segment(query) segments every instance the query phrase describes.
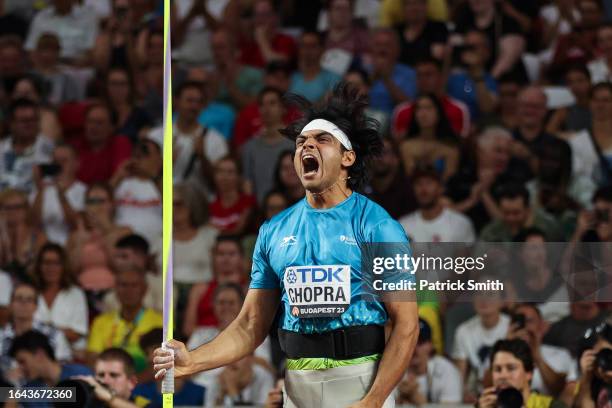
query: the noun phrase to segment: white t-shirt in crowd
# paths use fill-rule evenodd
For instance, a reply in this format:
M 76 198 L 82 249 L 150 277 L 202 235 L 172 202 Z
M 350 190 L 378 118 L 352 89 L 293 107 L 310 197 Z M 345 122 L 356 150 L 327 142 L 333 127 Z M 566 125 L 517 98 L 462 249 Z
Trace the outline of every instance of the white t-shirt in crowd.
M 471 367 L 477 371 L 478 379 L 482 380 L 486 370 L 489 365 L 490 352 L 495 342 L 498 340 L 506 338 L 510 322 L 510 318 L 502 313 L 496 326 L 486 329 L 482 324 L 479 316 L 475 316 L 460 325 L 456 330 L 452 355 L 453 359 L 467 360 Z
M 196 182 L 198 186 L 203 188 L 203 192 L 208 190 L 202 177 L 200 160 L 196 160 L 190 170 L 190 164 L 194 151 L 194 146 L 196 138 L 201 137 L 204 129 L 200 125 L 193 133 L 182 133 L 175 124 L 173 128 L 173 148 L 174 152 L 173 171 L 173 178 L 175 183 L 188 180 Z M 212 164 L 229 153 L 227 143 L 222 135 L 217 131 L 209 127 L 205 133 L 203 147 L 203 154 Z
M 462 403 L 463 387 L 460 373 L 453 363 L 441 356 L 436 355 L 429 359 L 427 366 L 427 373 L 416 378 L 419 388 L 419 392 L 427 398 L 427 402 L 432 403 L 453 403 L 457 404 Z
M 45 232 L 49 241 L 65 245 L 69 237 L 70 229 L 66 222 L 60 201 L 58 191 L 56 185 L 50 185 L 45 187 L 42 204 L 42 220 Z M 85 184 L 79 181 L 74 181 L 65 193 L 66 199 L 75 212 L 84 210 L 84 200 L 87 187 Z
M 422 217 L 421 211 L 418 210 L 399 219 L 400 224 L 402 225 L 407 235 L 415 242 L 460 242 L 473 243 L 475 240 L 475 234 L 473 226 L 470 220 L 464 215 L 452 209 L 445 208 L 436 219 L 427 220 Z
M 588 63 L 588 67 L 591 77 L 591 83 L 595 84 L 603 82 L 609 82 L 612 78 L 609 68 L 604 58 L 599 58 Z
M 0 307 L 8 307 L 10 303 L 11 299 L 13 285 L 12 284 L 12 280 L 10 276 L 6 271 L 0 270 Z
M 198 229 L 196 236 L 190 241 L 184 241 L 174 240 L 173 255 L 174 264 L 173 273 L 174 281 L 178 283 L 193 283 L 206 282 L 212 280 L 211 251 L 215 243 L 218 232 L 216 228 L 209 226 L 203 226 Z
M 540 349 L 544 361 L 556 372 L 562 374 L 566 374 L 566 382 L 576 381 L 578 377 L 577 367 L 577 363 L 571 356 L 568 351 L 562 348 L 543 344 Z M 531 384 L 531 389 L 545 395 L 552 395 L 550 390 L 545 385 L 541 373 L 538 368 L 535 368 Z
M 216 397 L 216 392 L 208 392 L 218 386 L 216 380 L 219 374 L 223 371 L 223 367 L 199 373 L 193 376 L 191 380 L 207 389 L 206 406 L 214 406 L 214 402 Z M 192 350 L 200 346 L 213 340 L 220 332 L 216 327 L 205 326 L 203 327 L 197 327 L 189 339 L 186 346 L 188 350 Z M 271 362 L 271 347 L 269 338 L 267 336 L 260 346 L 254 351 L 254 356 L 261 358 L 267 362 Z M 268 372 L 259 366 L 255 365 L 253 369 L 260 368 L 265 372 Z M 272 387 L 274 381 L 272 377 Z M 262 403 L 265 402 L 265 397 Z
M 162 233 L 162 196 L 154 182 L 148 179 L 143 179 L 134 177 L 130 177 L 123 180 L 115 190 L 116 218 L 116 224 L 129 226 L 134 232 L 142 236 L 151 244 L 161 239 Z

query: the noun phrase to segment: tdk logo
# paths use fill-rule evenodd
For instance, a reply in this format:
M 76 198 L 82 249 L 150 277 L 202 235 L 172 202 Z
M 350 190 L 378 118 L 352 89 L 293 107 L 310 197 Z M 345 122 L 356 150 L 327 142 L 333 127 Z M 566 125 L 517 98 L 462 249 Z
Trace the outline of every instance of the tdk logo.
M 286 276 L 287 282 L 291 284 L 296 283 L 307 283 L 330 282 L 337 282 L 341 283 L 345 281 L 342 276 L 344 273 L 346 266 L 339 266 L 316 267 L 296 267 L 287 269 Z

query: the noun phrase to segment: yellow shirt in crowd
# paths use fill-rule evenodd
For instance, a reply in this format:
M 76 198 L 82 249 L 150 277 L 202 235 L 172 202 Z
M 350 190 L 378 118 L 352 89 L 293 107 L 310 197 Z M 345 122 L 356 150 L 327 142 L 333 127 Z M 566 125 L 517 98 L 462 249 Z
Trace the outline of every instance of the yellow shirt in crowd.
M 404 11 L 403 0 L 382 0 L 380 8 L 380 24 L 384 27 L 391 27 L 403 22 L 404 18 Z M 445 22 L 449 20 L 449 12 L 446 0 L 428 0 L 428 16 L 431 20 Z

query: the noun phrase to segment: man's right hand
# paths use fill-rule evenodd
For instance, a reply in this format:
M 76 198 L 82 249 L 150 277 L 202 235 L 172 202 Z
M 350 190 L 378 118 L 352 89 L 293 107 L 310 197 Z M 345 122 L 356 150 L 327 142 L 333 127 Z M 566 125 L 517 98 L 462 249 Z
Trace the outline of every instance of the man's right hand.
M 172 349 L 174 353 L 170 350 L 158 348 L 154 351 L 154 359 L 153 359 L 155 375 L 155 379 L 159 380 L 163 379 L 167 370 L 173 367 L 175 368 L 174 373 L 175 377 L 180 377 L 194 373 L 194 362 L 184 343 L 183 343 L 173 339 L 166 343 L 167 348 Z
M 497 393 L 495 387 L 489 387 L 483 391 L 478 400 L 477 405 L 478 408 L 495 408 L 497 401 Z

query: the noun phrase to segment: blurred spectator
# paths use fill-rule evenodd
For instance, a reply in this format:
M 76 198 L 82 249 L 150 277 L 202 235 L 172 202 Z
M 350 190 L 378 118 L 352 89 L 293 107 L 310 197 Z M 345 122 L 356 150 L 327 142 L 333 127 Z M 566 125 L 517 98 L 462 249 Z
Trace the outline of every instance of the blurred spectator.
M 419 59 L 432 57 L 442 61 L 445 51 L 446 44 L 448 40 L 448 29 L 444 23 L 429 19 L 427 15 L 427 0 L 407 0 L 403 2 L 404 12 L 404 22 L 396 27 L 400 38 L 401 50 L 399 60 L 402 63 L 413 67 Z
M 0 269 L 0 326 L 2 326 L 8 322 L 9 318 L 9 309 L 13 287 L 13 281 L 11 276 L 7 272 Z
M 444 130 L 449 132 L 437 135 L 439 137 L 443 136 L 449 138 L 454 134 L 457 135 L 466 136 L 470 130 L 470 123 L 469 112 L 466 106 L 461 102 L 448 97 L 445 93 L 444 86 L 444 82 L 441 63 L 434 59 L 431 58 L 418 61 L 415 66 L 416 72 L 417 90 L 420 97 L 427 95 L 434 95 L 442 106 L 440 112 L 445 119 L 440 118 L 439 121 L 446 120 L 452 128 L 452 133 L 449 128 Z M 410 132 L 412 126 L 415 107 L 415 103 L 404 103 L 400 104 L 394 109 L 392 123 L 392 131 L 394 136 L 398 139 L 402 139 L 406 132 Z
M 579 131 L 583 129 L 588 129 L 591 125 L 590 97 L 591 83 L 591 78 L 589 70 L 583 65 L 575 65 L 567 68 L 565 75 L 565 82 L 575 99 L 575 103 L 573 105 L 555 110 L 548 122 L 546 131 L 550 133 L 554 133 L 560 130 L 571 131 Z
M 214 182 L 216 195 L 216 199 L 209 204 L 210 222 L 211 225 L 218 229 L 221 234 L 230 235 L 240 235 L 247 232 L 253 217 L 257 202 L 254 196 L 244 191 L 241 173 L 242 173 L 240 162 L 230 156 L 226 156 L 215 163 L 214 170 Z
M 490 220 L 501 216 L 496 200 L 499 188 L 509 181 L 525 182 L 528 178 L 515 164 L 516 160 L 511 159 L 510 148 L 512 141 L 512 135 L 506 130 L 499 127 L 491 127 L 486 129 L 476 137 L 473 155 L 466 154 L 456 175 L 447 182 L 447 189 L 446 193 L 453 203 L 455 209 L 466 214 L 472 221 L 477 232 Z
M 415 210 L 417 205 L 413 188 L 412 180 L 407 177 L 403 168 L 396 143 L 392 140 L 384 137 L 382 155 L 373 161 L 372 166 L 372 170 L 369 187 L 366 191 L 369 197 L 384 208 L 394 219 L 398 219 L 400 216 L 405 215 Z
M 521 91 L 518 96 L 517 126 L 513 132 L 515 141 L 512 145 L 512 150 L 513 156 L 526 162 L 534 173 L 537 167 L 535 154 L 540 150 L 542 144 L 548 142 L 556 136 L 548 134 L 545 129 L 545 122 L 547 111 L 547 96 L 539 86 L 529 86 Z
M 218 376 L 216 386 L 210 389 L 210 395 L 206 400 L 216 405 L 226 404 L 239 405 L 260 405 L 266 402 L 268 393 L 274 386 L 274 376 L 267 371 L 254 363 L 254 357 L 250 355 L 238 361 L 225 366 L 222 371 Z
M 416 78 L 415 71 L 410 67 L 404 64 L 398 62 L 400 50 L 400 41 L 396 32 L 392 29 L 377 29 L 370 34 L 371 38 L 370 44 L 371 64 L 371 73 L 372 85 L 369 92 L 370 98 L 370 107 L 384 112 L 390 115 L 396 104 L 408 101 L 416 96 Z
M 574 64 L 586 64 L 595 57 L 597 49 L 597 33 L 602 21 L 602 8 L 600 4 L 597 0 L 578 0 L 574 2 L 580 15 L 580 21 L 575 23 L 572 31 L 559 37 L 553 52 L 552 60 L 548 69 L 546 79 L 556 83 L 561 78 L 565 68 Z
M 572 150 L 572 166 L 573 174 L 580 177 L 590 178 L 597 184 L 601 186 L 610 185 L 612 181 L 612 85 L 608 82 L 601 82 L 591 88 L 590 108 L 592 121 L 586 129 L 567 136 L 567 140 Z
M 215 69 L 214 74 L 216 79 L 220 80 L 220 87 L 216 99 L 221 102 L 231 105 L 236 110 L 242 109 L 254 100 L 261 88 L 263 74 L 261 70 L 253 67 L 245 66 L 241 65 L 238 59 L 239 53 L 236 47 L 234 36 L 226 29 L 217 29 L 212 35 L 211 40 L 211 46 L 215 63 Z
M 574 236 L 571 241 L 602 242 L 612 242 L 612 229 L 610 224 L 612 223 L 612 187 L 604 187 L 597 190 L 594 194 L 592 200 L 592 209 L 583 211 L 579 216 Z
M 500 292 L 486 292 L 481 291 L 474 294 L 473 303 L 477 315 L 462 323 L 456 330 L 453 345 L 452 357 L 461 373 L 464 386 L 464 399 L 469 400 L 472 391 L 466 388 L 470 371 L 473 370 L 480 385 L 488 367 L 493 344 L 498 340 L 505 338 L 510 326 L 510 318 L 506 315 L 501 313 L 503 303 Z
M 139 132 L 145 127 L 152 125 L 152 120 L 144 109 L 136 105 L 137 99 L 135 86 L 132 75 L 127 69 L 119 67 L 113 67 L 108 70 L 105 79 L 105 95 L 106 101 L 111 108 L 113 117 L 113 123 L 117 123 L 117 128 L 116 133 L 128 137 L 134 145 L 138 142 Z
M 321 35 L 315 32 L 305 32 L 300 37 L 298 57 L 298 69 L 292 76 L 289 91 L 302 96 L 312 102 L 316 102 L 322 99 L 341 79 L 338 75 L 321 67 L 321 58 L 324 50 Z
M 447 180 L 456 173 L 459 163 L 459 157 L 460 153 L 458 148 L 457 137 L 451 126 L 439 100 L 433 94 L 425 94 L 415 98 L 414 109 L 410 108 L 412 118 L 408 129 L 399 146 L 400 153 L 405 171 L 409 175 L 413 174 L 418 167 L 429 166 L 433 167 L 442 174 L 442 179 Z M 398 118 L 397 110 L 394 118 Z
M 188 406 L 192 407 L 196 406 L 205 407 L 205 396 L 208 390 L 202 386 L 195 383 L 188 378 L 181 377 L 174 380 L 174 385 L 173 402 L 174 406 Z M 136 385 L 133 391 L 133 395 L 139 397 L 143 397 L 150 401 L 152 407 L 162 407 L 162 397 L 160 383 L 156 381 L 151 377 L 148 381 L 142 382 Z M 147 356 L 149 366 L 152 370 L 153 364 L 153 351 L 158 348 L 163 339 L 163 329 L 153 329 L 141 337 L 140 342 L 140 346 Z
M 214 315 L 218 322 L 216 326 L 197 327 L 190 337 L 186 347 L 193 349 L 211 341 L 233 321 L 238 316 L 244 300 L 244 295 L 242 287 L 235 283 L 225 283 L 220 285 L 214 290 L 213 309 Z M 193 378 L 195 382 L 205 387 L 209 392 L 207 396 L 207 400 L 209 404 L 214 404 L 215 394 L 219 392 L 217 381 L 218 377 L 224 370 L 224 368 L 219 368 L 198 374 Z M 270 341 L 268 336 L 262 344 L 257 347 L 252 357 L 256 366 L 256 372 L 262 369 L 272 370 L 271 365 L 271 356 Z
M 190 285 L 201 282 L 208 282 L 213 278 L 210 256 L 218 233 L 216 229 L 207 223 L 208 213 L 205 199 L 187 183 L 180 183 L 174 185 L 173 206 L 173 230 L 174 250 L 173 258 L 175 263 L 174 272 L 174 283 Z
M 601 57 L 590 62 L 588 66 L 591 76 L 592 83 L 595 84 L 602 82 L 610 82 L 610 62 L 612 62 L 612 24 L 608 23 L 605 23 L 600 25 L 597 31 L 597 42 L 598 48 L 601 54 Z
M 2 77 L 0 81 L 3 86 L 3 96 L 11 94 L 14 88 L 15 82 L 26 73 L 26 56 L 23 49 L 23 45 L 20 39 L 14 36 L 9 35 L 0 38 L 0 73 Z
M 213 129 L 202 127 L 198 122 L 198 115 L 203 108 L 204 96 L 201 84 L 194 82 L 186 82 L 177 90 L 175 103 L 176 111 L 176 117 L 173 129 L 174 151 L 174 163 L 173 167 L 174 181 L 189 181 L 207 193 L 209 193 L 214 163 L 227 154 L 228 148 L 223 136 Z
M 15 337 L 9 350 L 8 355 L 16 360 L 27 381 L 24 387 L 34 387 L 53 388 L 61 381 L 76 375 L 87 375 L 91 374 L 91 370 L 84 365 L 72 363 L 61 363 L 55 355 L 53 349 L 47 336 L 39 331 L 29 330 Z M 50 404 L 46 404 L 42 406 L 50 406 Z
M 33 168 L 37 165 L 50 162 L 54 143 L 47 136 L 40 133 L 40 109 L 36 103 L 26 99 L 19 99 L 11 103 L 8 114 L 8 118 L 10 129 L 10 135 L 0 141 L 0 190 L 11 188 L 16 188 L 30 193 L 33 189 Z
M 155 244 L 161 240 L 162 226 L 162 169 L 163 165 L 162 158 L 163 132 L 157 129 L 153 129 L 138 144 L 133 151 L 133 157 L 123 163 L 115 173 L 110 183 L 115 187 L 114 194 L 116 212 L 115 217 L 117 223 L 128 226 L 134 231 L 143 236 L 148 242 Z
M 78 66 L 88 66 L 92 61 L 92 52 L 98 32 L 98 18 L 90 8 L 83 6 L 72 0 L 52 0 L 52 5 L 38 12 L 31 23 L 24 49 L 30 51 L 34 50 L 40 36 L 45 33 L 53 33 L 59 38 L 61 46 L 61 58 L 66 62 Z M 70 30 L 65 30 L 64 27 L 70 27 Z
M 53 141 L 58 141 L 62 136 L 62 131 L 58 116 L 54 108 L 48 105 L 43 94 L 46 90 L 42 89 L 44 85 L 41 79 L 32 75 L 27 75 L 17 78 L 11 96 L 11 100 L 15 101 L 23 98 L 35 102 L 39 107 L 40 132 Z
M 292 37 L 278 31 L 279 17 L 271 0 L 255 0 L 252 5 L 252 26 L 248 32 L 243 34 L 239 41 L 241 60 L 243 64 L 261 68 L 272 61 L 279 60 L 290 62 L 294 62 L 297 52 L 297 48 L 295 42 Z M 241 19 L 237 16 L 232 16 L 230 20 L 234 24 Z M 238 30 L 233 30 L 233 32 L 238 32 Z
M 478 408 L 496 408 L 503 404 L 498 399 L 499 391 L 513 388 L 519 391 L 525 408 L 564 408 L 566 405 L 548 396 L 540 395 L 532 391 L 530 385 L 533 378 L 534 364 L 534 359 L 527 343 L 519 338 L 511 340 L 501 340 L 495 343 L 490 358 L 493 385 L 483 391 L 478 400 Z
M 114 134 L 115 125 L 110 106 L 103 104 L 92 104 L 87 109 L 85 124 L 85 133 L 83 137 L 78 139 L 73 142 L 76 149 L 79 154 L 80 162 L 79 170 L 77 174 L 78 179 L 87 184 L 109 181 L 113 175 L 130 156 L 131 152 L 131 143 L 125 136 Z
M 33 278 L 40 292 L 35 319 L 52 325 L 61 330 L 75 349 L 84 349 L 84 340 L 88 333 L 89 324 L 86 298 L 82 289 L 73 284 L 73 276 L 69 268 L 68 256 L 62 247 L 53 243 L 47 243 L 39 251 L 33 270 Z
M 260 204 L 264 197 L 273 187 L 274 168 L 269 164 L 276 163 L 283 151 L 293 149 L 295 144 L 283 136 L 279 131 L 285 127 L 283 120 L 285 110 L 281 92 L 274 88 L 264 88 L 259 94 L 258 100 L 260 105 L 259 109 L 262 118 L 263 128 L 260 134 L 250 140 L 242 148 L 242 162 L 244 179 L 250 182 L 257 200 Z
M 444 357 L 436 355 L 432 342 L 432 336 L 431 329 L 425 320 L 419 318 L 419 335 L 417 344 L 407 371 L 398 385 L 398 393 L 396 400 L 398 404 L 414 404 L 418 407 L 429 403 L 442 404 L 459 404 L 463 401 L 461 376 L 456 367 Z
M 191 289 L 183 327 L 183 334 L 188 337 L 192 335 L 197 327 L 208 326 L 216 326 L 220 323 L 214 313 L 214 295 L 218 286 L 228 283 L 234 283 L 240 285 L 245 284 L 246 278 L 244 255 L 240 240 L 235 237 L 227 236 L 218 238 L 212 253 L 213 273 L 213 279 L 209 282 L 195 284 Z
M 135 33 L 138 30 L 139 22 L 135 21 L 133 1 L 128 0 L 109 0 L 112 7 L 111 14 L 104 22 L 99 33 L 95 38 L 95 42 L 92 52 L 92 63 L 99 72 L 105 72 L 112 67 L 120 67 L 131 73 L 135 73 L 137 68 L 136 42 Z
M 432 168 L 417 170 L 411 177 L 413 184 L 414 192 L 419 208 L 418 210 L 399 219 L 407 235 L 415 242 L 462 242 L 473 243 L 476 239 L 474 229 L 470 220 L 464 215 L 450 208 L 445 207 L 442 201 L 443 185 L 439 174 Z
M 514 284 L 518 298 L 526 302 L 538 302 L 537 309 L 539 317 L 548 323 L 554 323 L 569 314 L 569 298 L 563 275 L 563 271 L 560 264 L 562 249 L 559 244 L 552 243 L 548 244 L 544 233 L 537 228 L 531 227 L 523 230 L 514 238 L 517 255 L 512 257 L 512 263 L 517 267 L 512 280 Z
M 481 115 L 494 112 L 498 102 L 497 91 L 497 82 L 485 68 L 486 61 L 490 58 L 491 48 L 487 36 L 479 30 L 472 30 L 465 33 L 462 47 L 454 48 L 452 52 L 458 51 L 458 60 L 447 81 L 447 92 L 450 97 L 462 102 L 468 107 L 472 123 L 480 119 Z
M 164 81 L 164 73 L 163 64 L 158 61 L 154 61 L 149 57 L 143 69 L 143 74 L 141 78 L 135 78 L 139 83 L 140 94 L 144 95 L 141 106 L 147 113 L 152 120 L 154 124 L 161 124 L 163 119 L 163 103 Z M 150 43 L 159 42 L 163 42 L 163 33 L 156 32 L 150 36 Z
M 497 3 L 493 0 L 469 0 L 463 4 L 454 20 L 455 26 L 455 33 L 461 36 L 472 30 L 480 30 L 487 35 L 491 49 L 491 57 L 486 63 L 486 69 L 496 80 L 502 75 L 511 71 L 526 79 L 525 69 L 521 61 L 521 55 L 527 47 L 520 24 L 515 18 L 511 16 Z
M 609 354 L 612 347 L 612 328 L 607 324 L 602 324 L 588 328 L 581 340 L 581 348 L 579 356 L 581 374 L 574 406 L 587 407 L 608 408 L 610 405 L 610 385 L 612 385 L 612 379 L 607 364 Z
M 95 400 L 93 403 L 101 403 L 105 406 L 116 408 L 126 408 L 149 407 L 151 401 L 143 396 L 131 395 L 137 383 L 134 360 L 127 352 L 119 348 L 106 348 L 97 358 L 94 365 L 94 376 L 77 376 L 76 379 L 84 381 L 92 387 Z
M 293 148 L 280 154 L 275 167 L 274 175 L 275 185 L 274 189 L 279 191 L 284 194 L 290 206 L 294 204 L 305 196 L 305 190 L 296 172 L 293 159 L 295 149 Z
M 501 215 L 500 219 L 494 220 L 484 227 L 480 234 L 480 240 L 488 242 L 503 242 L 512 241 L 515 236 L 523 229 L 532 226 L 534 226 L 542 231 L 548 241 L 555 242 L 560 242 L 564 241 L 564 234 L 559 224 L 549 215 L 538 208 L 532 208 L 528 191 L 523 185 L 515 184 L 506 184 L 500 191 L 497 199 L 499 208 Z
M 256 135 L 262 129 L 263 125 L 258 101 L 253 101 L 239 112 L 235 123 L 234 132 L 231 140 L 234 148 L 239 150 L 247 140 Z M 291 71 L 289 67 L 286 63 L 278 62 L 274 62 L 267 65 L 263 79 L 263 86 L 276 88 L 283 94 L 287 92 L 289 88 Z M 283 124 L 288 124 L 291 120 L 297 118 L 298 112 L 294 106 L 287 106 L 285 112 L 283 119 Z
M 354 15 L 355 1 L 349 0 L 332 0 L 328 2 L 327 14 L 328 20 L 328 29 L 323 33 L 324 43 L 324 50 L 330 50 L 339 49 L 344 51 L 350 55 L 351 59 L 360 58 L 368 49 L 368 43 L 369 39 L 367 29 L 356 24 L 354 20 Z
M 142 236 L 135 234 L 131 234 L 123 237 L 117 241 L 114 249 L 112 262 L 114 269 L 119 271 L 134 268 L 140 269 L 145 272 L 145 278 L 147 286 L 143 301 L 143 306 L 154 310 L 160 313 L 162 312 L 163 298 L 163 283 L 160 275 L 155 269 L 154 257 L 149 251 L 149 244 Z M 104 311 L 111 311 L 120 309 L 121 305 L 119 300 L 115 291 L 109 291 L 104 297 Z
M 49 241 L 65 245 L 72 230 L 76 229 L 80 211 L 84 210 L 86 185 L 76 179 L 76 174 L 78 167 L 78 155 L 72 146 L 67 144 L 58 144 L 53 151 L 53 161 L 51 165 L 33 168 L 36 188 L 33 205 L 33 216 L 41 222 Z
M 288 208 L 288 201 L 284 194 L 276 190 L 271 190 L 265 195 L 262 205 L 262 213 L 264 220 L 269 220 L 277 214 Z
M 129 269 L 117 272 L 116 294 L 121 306 L 120 309 L 99 315 L 93 322 L 90 332 L 87 349 L 91 361 L 107 347 L 120 347 L 129 353 L 134 360 L 137 372 L 143 371 L 146 365 L 146 357 L 139 345 L 139 340 L 142 335 L 154 328 L 162 326 L 162 315 L 152 309 L 143 306 L 143 301 L 147 288 L 145 272 L 134 266 Z
M 495 111 L 485 115 L 481 120 L 481 126 L 501 126 L 508 129 L 514 129 L 518 124 L 518 96 L 522 82 L 514 76 L 506 74 L 497 79 L 498 86 L 499 102 Z
M 197 67 L 187 70 L 187 82 L 192 82 L 197 83 L 201 86 L 203 97 L 203 108 L 198 117 L 198 122 L 205 128 L 211 128 L 217 131 L 223 135 L 225 139 L 230 139 L 234 127 L 235 113 L 233 107 L 214 99 L 219 95 L 220 79 L 206 69 Z
M 9 308 L 10 318 L 9 322 L 0 329 L 0 343 L 1 367 L 6 376 L 10 379 L 18 383 L 22 381 L 22 373 L 18 368 L 16 363 L 9 355 L 9 351 L 15 338 L 32 330 L 36 330 L 46 336 L 57 360 L 62 361 L 67 361 L 71 360 L 72 356 L 70 345 L 62 331 L 47 323 L 44 323 L 34 318 L 37 307 L 38 292 L 32 283 L 21 282 L 16 284 L 12 293 Z
M 43 231 L 34 224 L 30 206 L 27 197 L 23 192 L 13 189 L 6 189 L 0 193 L 0 206 L 2 217 L 0 220 L 0 257 L 0 264 L 17 278 L 23 279 L 24 275 L 35 259 L 37 252 L 46 241 L 46 237 Z
M 521 323 L 515 321 L 511 325 L 507 339 L 521 339 L 528 344 L 533 358 L 534 366 L 532 381 L 530 385 L 532 390 L 544 395 L 559 396 L 568 383 L 574 383 L 578 376 L 576 364 L 567 350 L 558 347 L 542 344 L 542 340 L 546 326 L 538 308 L 534 303 L 524 303 L 517 306 L 514 310 L 515 315 L 522 316 Z
M 577 353 L 581 338 L 588 328 L 594 327 L 600 324 L 606 320 L 606 313 L 601 310 L 595 302 L 584 300 L 573 302 L 570 303 L 570 314 L 552 325 L 543 338 L 542 343 L 563 348 L 569 351 L 576 359 L 581 358 Z
M 83 289 L 93 291 L 106 290 L 115 286 L 115 275 L 111 270 L 111 255 L 116 242 L 122 237 L 132 232 L 128 227 L 117 225 L 114 218 L 115 213 L 112 190 L 105 184 L 94 183 L 88 189 L 85 196 L 85 210 L 82 218 L 78 222 L 76 230 L 72 233 L 67 246 L 71 263 L 79 284 Z
M 349 68 L 349 69 L 344 76 L 343 80 L 351 86 L 355 87 L 361 95 L 368 97 L 369 95 L 371 85 L 370 78 L 367 72 L 360 68 Z M 369 118 L 375 120 L 379 123 L 379 133 L 384 136 L 388 134 L 389 122 L 389 114 L 380 110 L 371 108 L 369 106 L 365 108 L 365 115 Z
M 212 63 L 212 54 L 210 44 L 210 32 L 218 27 L 219 21 L 223 14 L 229 0 L 214 1 L 182 0 L 178 0 L 171 3 L 171 18 L 173 49 L 173 57 L 186 64 L 195 65 L 208 64 Z
M 405 13 L 403 13 L 403 0 L 382 0 L 380 6 L 380 24 L 385 27 L 395 25 L 401 23 L 405 17 Z M 427 9 L 429 18 L 435 21 L 447 21 L 449 18 L 449 6 L 445 0 L 427 0 Z

